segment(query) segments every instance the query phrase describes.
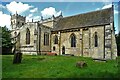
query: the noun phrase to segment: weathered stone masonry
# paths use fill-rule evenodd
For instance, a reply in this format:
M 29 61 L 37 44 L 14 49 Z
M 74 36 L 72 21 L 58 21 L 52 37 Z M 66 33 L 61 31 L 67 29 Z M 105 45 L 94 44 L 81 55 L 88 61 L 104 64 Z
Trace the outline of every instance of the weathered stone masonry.
M 41 20 L 36 22 L 32 21 L 33 22 L 25 22 L 25 17 L 22 16 L 17 14 L 11 15 L 11 25 L 12 29 L 11 33 L 13 38 L 14 38 L 13 42 L 17 42 L 16 45 L 18 50 L 22 50 L 20 51 L 24 54 L 33 55 L 38 55 L 45 54 L 49 52 L 52 52 L 57 54 L 58 55 L 68 54 L 72 54 L 76 56 L 90 57 L 100 59 L 115 59 L 117 56 L 117 51 L 115 38 L 114 25 L 113 7 L 107 9 L 81 14 L 76 15 L 67 17 L 63 17 L 62 14 L 56 17 L 54 15 L 50 18 L 49 19 L 45 19 L 41 18 Z M 30 42 L 25 42 L 28 41 Z

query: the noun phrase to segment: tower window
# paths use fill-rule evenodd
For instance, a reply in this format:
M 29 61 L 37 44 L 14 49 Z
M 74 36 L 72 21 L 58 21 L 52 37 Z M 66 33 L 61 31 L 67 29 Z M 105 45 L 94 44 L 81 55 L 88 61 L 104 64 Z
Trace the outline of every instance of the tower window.
M 54 44 L 58 44 L 58 37 L 59 36 L 55 35 L 54 42 Z
M 18 24 L 19 26 L 19 21 Z
M 95 47 L 98 47 L 98 36 L 96 31 L 95 34 L 94 39 Z
M 30 31 L 27 27 L 26 34 L 26 44 L 30 44 Z
M 75 34 L 71 34 L 71 38 L 70 36 L 71 42 L 71 47 L 76 47 L 76 38 Z
M 24 23 L 21 24 L 24 25 Z
M 44 45 L 47 45 L 45 46 L 49 45 L 49 33 L 44 33 Z

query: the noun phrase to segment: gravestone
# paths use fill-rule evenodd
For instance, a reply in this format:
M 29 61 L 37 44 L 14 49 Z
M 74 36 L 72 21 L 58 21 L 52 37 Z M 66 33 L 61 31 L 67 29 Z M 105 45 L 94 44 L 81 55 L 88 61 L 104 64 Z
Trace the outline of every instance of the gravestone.
M 85 61 L 79 61 L 76 63 L 76 67 L 81 68 L 88 66 L 87 65 Z
M 14 55 L 13 64 L 16 64 L 21 63 L 22 57 L 22 53 L 19 51 L 15 51 Z

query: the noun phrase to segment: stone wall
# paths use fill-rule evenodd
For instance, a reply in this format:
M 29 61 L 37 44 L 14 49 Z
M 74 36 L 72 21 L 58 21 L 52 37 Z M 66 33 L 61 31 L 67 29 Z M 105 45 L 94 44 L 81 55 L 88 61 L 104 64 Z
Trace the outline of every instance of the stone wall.
M 117 55 L 117 46 L 116 41 L 114 28 L 112 23 L 110 24 L 112 32 L 111 35 L 112 36 L 111 39 L 112 37 L 111 42 L 111 55 L 112 57 L 110 58 L 115 59 L 116 59 Z
M 47 26 L 51 28 L 53 28 L 53 22 L 54 24 L 53 20 L 49 20 L 51 21 L 44 22 L 41 24 Z
M 75 30 L 64 31 L 53 33 L 52 32 L 51 47 L 52 52 L 54 52 L 58 54 L 62 55 L 62 48 L 64 45 L 65 49 L 65 54 L 72 54 L 76 56 L 92 57 L 95 58 L 103 58 L 104 54 L 104 26 L 94 26 L 96 27 L 83 28 Z M 71 37 L 70 39 L 71 34 L 75 34 L 76 38 L 76 47 L 71 47 Z M 94 35 L 96 31 L 98 34 L 98 47 L 95 47 L 94 44 Z M 58 44 L 54 44 L 54 36 L 57 35 L 58 37 Z M 55 47 L 55 51 L 53 51 L 53 47 Z
M 61 33 L 61 37 L 59 38 L 61 38 L 60 47 L 60 54 L 62 54 L 62 48 L 64 45 L 65 49 L 65 54 L 73 54 L 77 56 L 81 55 L 80 54 L 80 50 L 79 47 L 80 49 L 79 36 L 79 31 L 77 32 L 78 31 L 74 32 Z M 71 37 L 70 39 L 71 34 L 75 34 L 76 38 L 76 47 L 71 47 Z
M 90 46 L 91 44 L 90 48 L 89 52 L 90 50 L 90 57 L 95 58 L 103 59 L 104 57 L 104 26 L 93 26 L 95 27 L 91 27 L 90 30 L 90 35 L 91 39 L 90 42 L 91 40 Z M 98 45 L 99 46 L 95 47 L 95 43 L 94 39 L 95 35 L 95 32 L 97 32 L 98 40 Z
M 41 33 L 40 38 L 41 38 L 40 41 L 40 50 L 41 54 L 45 54 L 51 51 L 50 47 L 51 43 L 50 44 L 51 39 L 50 41 L 51 37 L 51 28 L 47 27 L 48 26 L 43 26 L 41 25 L 40 29 L 41 27 L 40 35 Z M 49 35 L 49 45 L 44 45 L 44 33 L 48 33 Z
M 58 56 L 59 54 L 59 50 L 60 42 L 59 44 L 60 40 L 60 34 L 56 33 L 52 34 L 51 35 L 51 51 L 57 54 Z M 58 38 L 58 44 L 54 44 L 55 38 L 56 35 Z M 53 47 L 55 47 L 55 50 L 53 50 Z
M 23 26 L 23 27 L 20 31 L 20 48 L 22 53 L 25 54 L 32 54 L 30 55 L 35 54 L 37 54 L 36 49 L 36 45 L 35 41 L 37 37 L 35 36 L 37 35 L 34 35 L 35 28 L 38 26 L 37 23 L 27 23 L 27 24 Z M 30 31 L 30 44 L 26 44 L 26 31 L 27 27 Z
M 72 54 L 76 56 L 90 57 L 94 58 L 103 59 L 115 59 L 117 56 L 117 48 L 116 43 L 114 30 L 113 25 L 112 23 L 106 25 L 100 26 L 94 26 L 81 28 L 65 30 L 51 32 L 51 29 L 55 26 L 53 25 L 57 23 L 52 20 L 48 21 L 43 21 L 42 24 L 39 22 L 29 22 L 22 26 L 18 29 L 16 28 L 15 30 L 13 29 L 11 33 L 13 38 L 14 36 L 15 38 L 15 31 L 16 33 L 17 36 L 19 33 L 19 37 L 16 40 L 20 43 L 17 43 L 17 46 L 20 46 L 20 49 L 23 54 L 34 55 L 41 54 L 45 54 L 52 51 L 53 52 L 58 54 L 56 55 L 62 55 L 63 53 L 63 46 L 65 49 L 65 54 Z M 30 31 L 30 44 L 26 44 L 26 31 L 27 27 Z M 71 35 L 74 34 L 76 38 L 76 47 L 71 47 Z M 44 33 L 48 33 L 49 35 L 49 45 L 44 45 Z M 95 44 L 95 33 L 97 33 L 98 45 L 96 48 Z M 58 36 L 58 44 L 56 44 L 54 43 L 55 35 Z M 19 23 L 22 23 L 25 22 L 20 19 L 17 20 L 22 22 Z M 22 24 L 17 25 L 19 26 L 13 25 L 17 27 L 18 27 Z M 53 46 L 56 49 L 54 50 L 53 51 Z M 16 20 L 15 22 L 17 22 Z
M 117 48 L 116 43 L 115 34 L 114 30 L 113 23 L 109 23 L 111 24 L 105 26 L 105 59 L 116 59 L 117 55 Z
M 16 14 L 17 15 L 12 15 L 11 18 L 11 25 L 12 29 L 18 29 L 25 24 L 26 20 L 25 21 L 26 18 L 20 15 Z

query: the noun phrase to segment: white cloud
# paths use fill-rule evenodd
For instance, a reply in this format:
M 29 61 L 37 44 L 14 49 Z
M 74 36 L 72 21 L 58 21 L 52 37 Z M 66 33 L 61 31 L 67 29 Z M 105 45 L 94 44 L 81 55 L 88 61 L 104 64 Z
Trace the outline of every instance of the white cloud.
M 112 4 L 109 4 L 104 6 L 101 8 L 104 9 L 112 7 Z M 117 9 L 116 11 L 114 7 L 114 14 L 118 14 L 118 13 Z
M 40 16 L 34 16 L 33 20 L 34 19 L 36 21 L 40 20 Z
M 104 9 L 112 7 L 112 4 L 110 4 L 103 6 L 102 9 Z
M 33 17 L 32 19 L 33 15 L 34 14 L 28 14 L 30 15 L 26 16 L 26 21 L 28 22 L 32 21 Z
M 101 0 L 100 3 L 102 1 L 103 4 L 106 5 L 112 4 L 112 0 Z
M 35 12 L 39 9 L 37 8 L 33 8 L 35 9 L 30 10 L 30 12 Z
M 116 10 L 114 10 L 114 14 L 118 14 L 118 11 Z
M 10 15 L 5 14 L 4 15 L 2 11 L 0 11 L 0 19 L 1 17 L 0 22 L 0 26 L 3 26 L 1 27 L 5 26 L 10 29 L 11 29 L 10 24 Z
M 95 9 L 98 10 L 100 10 L 100 8 Z
M 34 21 L 36 21 L 40 20 L 40 16 L 34 16 L 33 14 L 29 14 L 26 18 L 27 23 L 28 22 L 31 22 L 33 18 Z
M 34 14 L 29 14 L 28 16 L 30 19 L 33 15 Z
M 101 8 L 96 8 L 96 10 L 105 9 L 112 7 L 112 4 L 103 4 L 105 5 Z M 107 3 L 107 0 L 106 1 Z
M 56 8 L 50 7 L 49 8 L 45 8 L 45 9 L 41 11 L 42 16 L 45 18 L 51 17 L 52 15 L 56 16 L 60 15 L 61 11 L 58 11 L 58 12 L 54 9 Z
M 0 8 L 5 8 L 5 6 L 4 6 L 1 4 L 0 3 Z
M 7 9 L 13 14 L 17 13 L 16 12 L 16 10 L 18 14 L 22 13 L 28 10 L 34 6 L 27 5 L 29 4 L 24 4 L 20 2 L 18 2 L 12 1 L 11 3 L 6 5 Z
M 101 0 L 104 2 L 112 2 L 112 0 Z

